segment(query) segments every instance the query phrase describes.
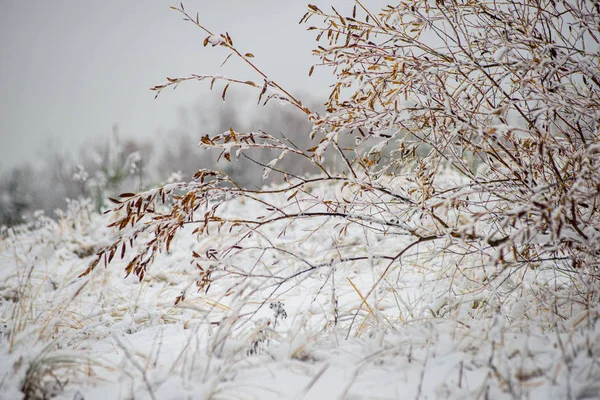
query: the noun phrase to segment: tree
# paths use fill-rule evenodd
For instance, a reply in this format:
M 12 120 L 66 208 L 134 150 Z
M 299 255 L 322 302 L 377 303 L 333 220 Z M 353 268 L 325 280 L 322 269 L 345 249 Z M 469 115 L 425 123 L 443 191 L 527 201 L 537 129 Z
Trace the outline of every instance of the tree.
M 281 174 L 284 185 L 249 191 L 218 171 L 199 169 L 192 181 L 172 184 L 138 194 L 126 193 L 115 200 L 113 228 L 122 232 L 113 243 L 101 251 L 84 274 L 91 272 L 102 260 L 109 263 L 116 253 L 124 256 L 135 240 L 142 241 L 125 270 L 142 278 L 158 253 L 167 250 L 180 229 L 192 224 L 196 236 L 210 235 L 215 229 L 232 231 L 230 240 L 201 254 L 194 251 L 190 258 L 199 271 L 198 288 L 207 290 L 216 279 L 229 279 L 232 287 L 250 277 L 276 292 L 286 283 L 304 275 L 356 261 L 383 263 L 380 277 L 363 299 L 363 307 L 375 290 L 385 284 L 390 271 L 425 244 L 434 244 L 457 269 L 464 259 L 478 260 L 465 278 L 473 286 L 501 285 L 518 272 L 549 270 L 565 275 L 577 287 L 581 304 L 597 303 L 600 250 L 600 146 L 598 126 L 600 119 L 600 86 L 599 49 L 600 6 L 593 1 L 437 1 L 415 0 L 387 7 L 375 15 L 357 1 L 349 17 L 310 5 L 301 22 L 319 18 L 322 22 L 307 29 L 317 32 L 319 65 L 333 70 L 337 79 L 323 113 L 316 113 L 258 68 L 251 54 L 238 50 L 229 34 L 213 34 L 182 6 L 173 8 L 208 35 L 203 44 L 224 47 L 258 73 L 258 83 L 209 74 L 170 79 L 152 89 L 156 92 L 192 80 L 224 83 L 223 100 L 231 83 L 257 88 L 258 102 L 283 101 L 306 115 L 313 126 L 309 150 L 265 132 L 238 132 L 233 129 L 201 140 L 203 148 L 220 150 L 221 157 L 233 162 L 251 149 L 275 150 L 280 154 L 269 163 L 261 163 L 265 174 Z M 362 229 L 373 237 L 411 238 L 399 249 L 374 254 L 370 248 L 351 256 L 314 254 L 270 240 L 285 235 L 285 224 L 308 219 L 337 222 L 335 235 L 342 238 L 349 229 Z M 237 269 L 231 260 L 244 255 L 262 259 L 257 253 L 274 252 L 290 259 L 288 274 L 269 274 L 263 271 Z M 320 172 L 310 177 L 297 176 L 277 166 L 284 157 L 316 166 Z M 226 208 L 233 198 L 256 203 L 257 214 L 240 216 Z M 336 153 L 345 169 L 337 173 L 326 161 Z M 315 224 L 313 234 L 329 237 L 332 233 Z M 339 144 L 344 136 L 355 139 L 349 148 Z M 258 236 L 265 238 L 260 246 L 246 244 Z M 458 173 L 460 180 L 448 180 L 448 169 Z

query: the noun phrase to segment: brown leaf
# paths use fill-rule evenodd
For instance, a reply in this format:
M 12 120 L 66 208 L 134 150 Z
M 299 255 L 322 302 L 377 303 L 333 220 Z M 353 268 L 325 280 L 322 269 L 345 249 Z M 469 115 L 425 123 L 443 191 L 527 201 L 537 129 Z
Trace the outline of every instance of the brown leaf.
M 83 273 L 78 276 L 78 278 L 80 278 L 87 275 L 96 267 L 99 262 L 101 258 L 101 256 L 98 256 L 88 267 Z
M 227 84 L 224 89 L 222 95 L 222 100 L 225 101 L 225 98 L 227 90 L 230 84 Z
M 167 253 L 170 249 L 170 245 L 172 240 L 174 236 L 173 234 L 172 234 L 168 236 L 166 243 L 166 247 Z
M 258 103 L 260 103 L 262 97 L 266 91 L 267 90 L 268 82 L 265 78 L 264 83 L 260 94 L 258 99 Z
M 108 259 L 108 263 L 110 263 L 112 260 L 115 254 L 116 250 L 116 248 L 113 248 L 110 252 Z
M 133 269 L 136 264 L 137 257 L 132 260 L 125 269 L 126 274 L 125 277 L 126 278 L 130 275 Z
M 176 306 L 177 305 L 182 301 L 185 300 L 185 295 L 183 294 L 179 296 L 178 296 L 175 301 L 174 305 Z

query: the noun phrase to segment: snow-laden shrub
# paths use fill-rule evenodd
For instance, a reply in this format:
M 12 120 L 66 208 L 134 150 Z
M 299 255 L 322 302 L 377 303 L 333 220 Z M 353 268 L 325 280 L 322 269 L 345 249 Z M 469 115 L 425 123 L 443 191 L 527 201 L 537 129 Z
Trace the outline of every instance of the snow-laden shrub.
M 157 92 L 193 79 L 223 85 L 223 101 L 231 83 L 257 88 L 259 102 L 281 101 L 303 113 L 313 123 L 311 148 L 303 148 L 270 132 L 238 132 L 233 129 L 201 139 L 201 147 L 221 150 L 221 157 L 233 163 L 250 149 L 278 150 L 279 156 L 263 165 L 264 175 L 281 174 L 286 184 L 254 190 L 244 189 L 228 176 L 206 168 L 198 171 L 191 182 L 173 183 L 141 193 L 125 193 L 115 200 L 113 228 L 120 232 L 112 244 L 101 250 L 84 275 L 116 256 L 130 257 L 125 272 L 143 278 L 158 253 L 168 251 L 175 236 L 188 225 L 198 244 L 190 249 L 191 268 L 196 269 L 196 289 L 209 292 L 212 283 L 223 279 L 223 294 L 242 301 L 246 293 L 267 290 L 265 303 L 314 273 L 320 273 L 336 287 L 335 273 L 348 268 L 373 268 L 376 278 L 371 286 L 360 290 L 348 277 L 349 288 L 363 299 L 353 315 L 338 315 L 336 291 L 332 292 L 331 321 L 335 326 L 343 320 L 349 334 L 370 324 L 356 326 L 357 316 L 367 314 L 364 321 L 381 322 L 375 298 L 396 293 L 405 263 L 439 269 L 439 277 L 450 280 L 447 297 L 433 299 L 428 309 L 435 318 L 447 315 L 467 301 L 472 305 L 468 313 L 492 312 L 512 303 L 517 287 L 530 276 L 543 280 L 537 298 L 545 309 L 562 316 L 556 298 L 545 295 L 550 285 L 557 290 L 566 284 L 575 289 L 569 297 L 584 307 L 597 303 L 600 244 L 600 146 L 598 124 L 600 120 L 599 9 L 593 1 L 490 1 L 464 2 L 416 0 L 389 6 L 376 15 L 358 3 L 349 16 L 311 6 L 301 22 L 320 21 L 308 29 L 317 32 L 319 65 L 333 70 L 336 81 L 323 114 L 316 113 L 260 69 L 250 53 L 237 48 L 229 34 L 215 34 L 182 7 L 174 8 L 207 35 L 203 45 L 223 46 L 257 73 L 256 81 L 244 81 L 215 74 L 172 78 L 152 89 Z M 315 220 L 306 236 L 320 235 L 322 248 L 303 249 L 303 237 L 286 237 L 286 229 L 298 221 Z M 277 165 L 285 158 L 315 166 L 321 173 L 308 177 L 295 175 Z M 343 161 L 344 170 L 338 172 L 327 160 L 334 156 Z M 216 231 L 230 233 L 219 241 L 204 240 Z M 272 266 L 269 261 L 274 254 L 288 260 Z M 253 204 L 241 215 L 235 207 L 238 203 Z M 134 240 L 144 244 L 130 254 Z M 339 144 L 348 137 L 353 139 L 350 146 Z M 356 242 L 356 231 L 362 232 L 364 240 Z M 187 289 L 175 300 L 184 301 Z M 412 307 L 398 305 L 405 313 Z

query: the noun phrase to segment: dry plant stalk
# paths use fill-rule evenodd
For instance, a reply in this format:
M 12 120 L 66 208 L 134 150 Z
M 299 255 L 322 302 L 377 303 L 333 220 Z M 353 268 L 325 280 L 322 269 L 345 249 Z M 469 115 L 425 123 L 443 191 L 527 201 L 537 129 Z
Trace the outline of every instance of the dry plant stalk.
M 201 139 L 201 147 L 221 149 L 221 156 L 232 163 L 249 149 L 277 149 L 281 155 L 263 166 L 266 173 L 282 174 L 286 183 L 279 187 L 249 191 L 218 171 L 200 169 L 191 182 L 172 184 L 137 194 L 123 193 L 110 211 L 116 217 L 112 225 L 121 235 L 99 253 L 83 275 L 90 273 L 102 260 L 107 265 L 117 254 L 123 259 L 135 240 L 144 240 L 141 251 L 134 253 L 125 271 L 142 279 L 158 252 L 167 251 L 173 238 L 185 225 L 194 225 L 193 235 L 209 235 L 217 230 L 235 233 L 236 239 L 203 254 L 193 253 L 191 257 L 200 270 L 198 288 L 207 290 L 214 279 L 228 277 L 234 279 L 261 278 L 278 289 L 283 283 L 304 274 L 350 262 L 375 259 L 387 262 L 384 274 L 402 257 L 423 242 L 436 242 L 452 257 L 474 256 L 497 271 L 478 283 L 486 286 L 508 271 L 549 267 L 585 286 L 581 302 L 597 298 L 600 251 L 600 87 L 599 48 L 600 6 L 595 1 L 445 1 L 407 0 L 374 14 L 357 1 L 349 17 L 311 5 L 300 22 L 318 19 L 322 22 L 307 29 L 317 32 L 319 67 L 332 68 L 337 79 L 322 115 L 310 110 L 281 85 L 268 78 L 252 60 L 252 54 L 238 50 L 229 34 L 215 35 L 181 6 L 173 8 L 208 35 L 203 44 L 224 47 L 255 71 L 262 83 L 208 75 L 171 78 L 152 89 L 157 92 L 190 80 L 224 81 L 223 100 L 230 83 L 256 87 L 259 102 L 278 98 L 306 114 L 313 124 L 314 147 L 304 150 L 264 132 L 238 132 L 233 130 Z M 340 255 L 330 261 L 299 254 L 287 254 L 285 249 L 263 248 L 297 259 L 306 267 L 283 275 L 266 276 L 233 270 L 225 260 L 247 251 L 246 240 L 272 224 L 311 218 L 338 219 L 340 234 L 355 224 L 378 235 L 411 236 L 411 245 L 389 254 Z M 235 197 L 261 204 L 265 213 L 238 218 L 221 214 L 222 206 Z M 286 156 L 318 166 L 320 174 L 306 179 L 277 168 L 277 161 Z M 325 184 L 340 186 L 344 196 L 318 197 L 311 194 L 311 187 Z M 337 171 L 322 161 L 333 151 L 344 161 L 344 171 Z M 444 181 L 442 172 L 448 168 L 459 172 L 464 181 L 457 183 Z M 353 147 L 343 149 L 339 141 L 347 135 L 355 139 Z M 285 195 L 285 206 L 270 200 L 273 195 Z M 219 265 L 207 274 L 206 264 Z

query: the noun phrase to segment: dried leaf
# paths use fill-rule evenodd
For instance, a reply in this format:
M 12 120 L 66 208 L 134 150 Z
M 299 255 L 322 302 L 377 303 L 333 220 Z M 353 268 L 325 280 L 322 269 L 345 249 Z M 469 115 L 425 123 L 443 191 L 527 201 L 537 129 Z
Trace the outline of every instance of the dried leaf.
M 101 255 L 99 255 L 88 267 L 83 273 L 78 276 L 78 278 L 80 278 L 87 275 L 96 267 L 99 262 L 101 258 Z
M 258 104 L 260 104 L 261 99 L 265 92 L 266 92 L 268 84 L 268 82 L 265 78 L 264 83 L 260 94 L 258 100 Z
M 227 90 L 230 84 L 227 84 L 224 89 L 222 95 L 222 100 L 225 101 L 225 98 Z
M 168 253 L 170 249 L 170 245 L 172 240 L 174 236 L 173 234 L 170 234 L 167 239 L 166 245 L 166 249 Z
M 108 263 L 110 263 L 112 260 L 115 254 L 116 250 L 116 248 L 113 248 L 110 252 L 108 259 Z

